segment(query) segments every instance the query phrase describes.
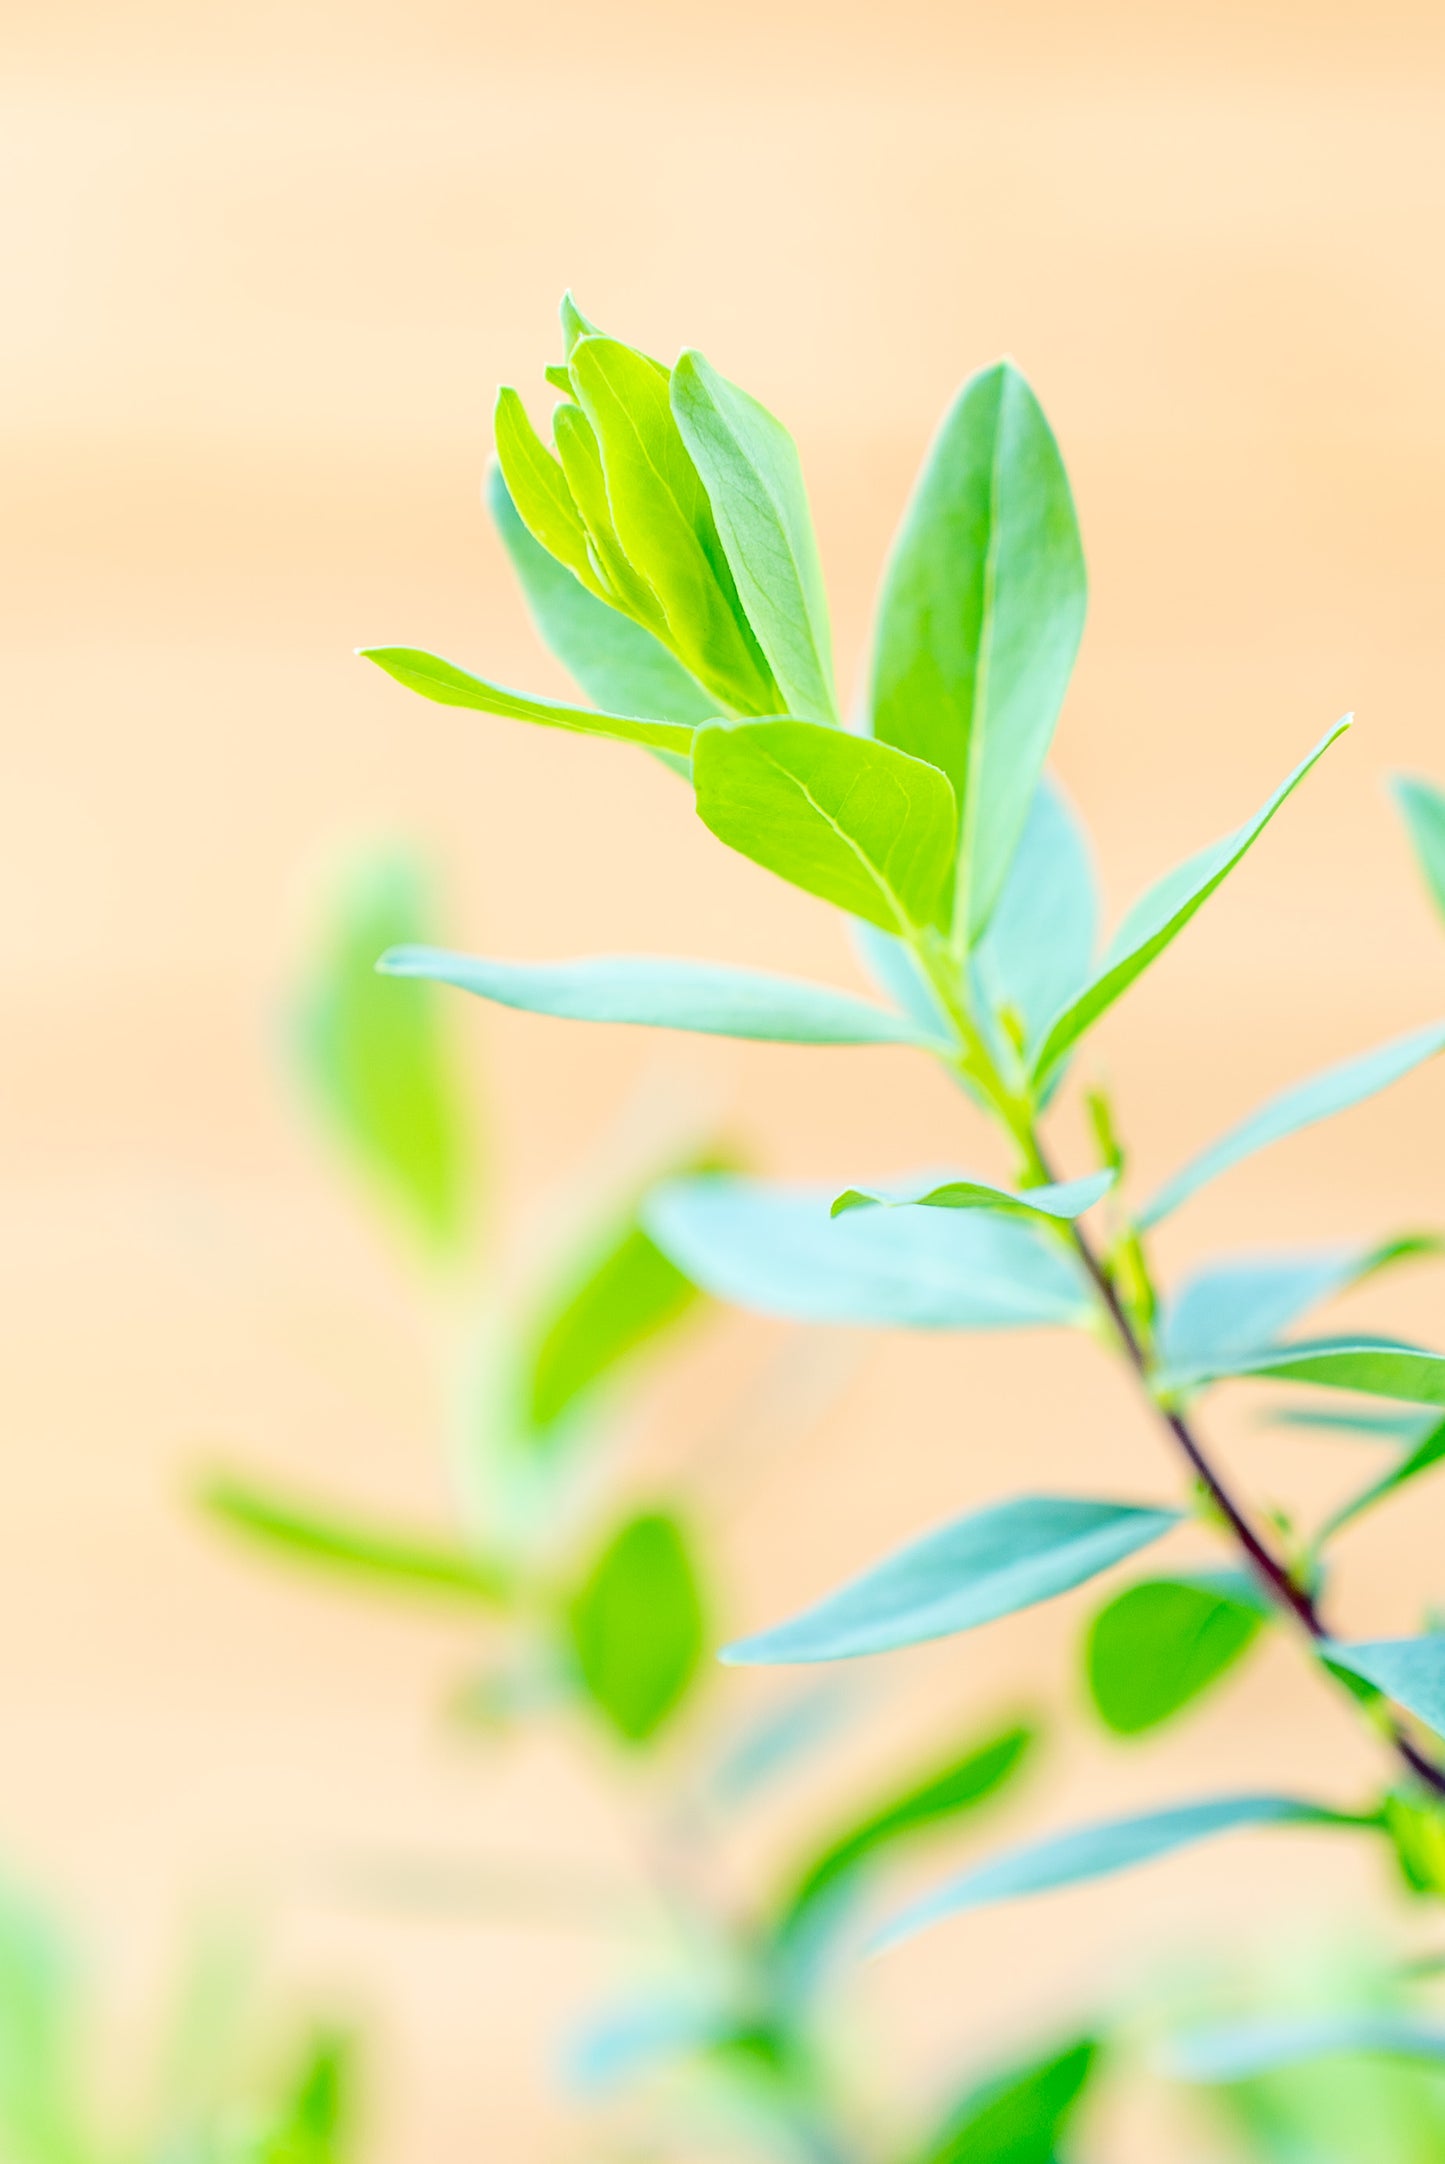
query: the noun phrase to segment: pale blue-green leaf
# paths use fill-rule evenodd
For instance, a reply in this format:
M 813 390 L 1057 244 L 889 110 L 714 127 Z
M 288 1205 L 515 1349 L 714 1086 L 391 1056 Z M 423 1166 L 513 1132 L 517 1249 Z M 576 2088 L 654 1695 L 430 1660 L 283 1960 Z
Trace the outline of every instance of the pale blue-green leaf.
M 1431 1024 L 1329 1069 L 1277 1095 L 1185 1165 L 1144 1205 L 1137 1222 L 1146 1229 L 1159 1223 L 1208 1182 L 1256 1152 L 1300 1130 L 1328 1118 L 1374 1096 L 1445 1048 L 1445 1024 Z
M 934 1329 L 996 1329 L 1036 1325 L 1081 1325 L 1092 1314 L 1087 1286 L 1069 1257 L 1029 1222 L 989 1213 L 859 1212 L 831 1221 L 828 1190 L 791 1190 L 736 1176 L 670 1182 L 653 1192 L 644 1208 L 644 1221 L 659 1245 L 697 1282 L 717 1297 L 764 1313 L 817 1323 Z
M 829 1045 L 906 1044 L 934 1048 L 908 1019 L 843 991 L 778 975 L 689 960 L 647 956 L 602 956 L 557 963 L 510 963 L 422 947 L 405 947 L 388 951 L 379 964 L 386 974 L 442 981 L 506 1006 L 567 1019 L 647 1026 L 768 1041 Z
M 663 1997 L 642 1999 L 594 2018 L 579 2029 L 568 2042 L 563 2059 L 563 2074 L 568 2086 L 587 2097 L 605 2093 L 679 2058 L 688 2057 L 724 2042 L 732 2025 L 726 2008 L 705 1997 L 691 1998 L 674 1987 Z
M 1173 2039 L 1164 2057 L 1164 2070 L 1178 2080 L 1210 2085 L 1242 2082 L 1328 2057 L 1344 2055 L 1384 2057 L 1430 2063 L 1445 2063 L 1445 2029 L 1400 2013 L 1383 2010 L 1265 2017 L 1201 2028 Z
M 929 453 L 888 562 L 879 609 L 873 679 L 873 734 L 939 766 L 953 782 L 961 808 L 957 918 L 971 942 L 987 924 L 1019 842 L 1058 716 L 1080 639 L 1086 604 L 1086 576 L 1071 493 L 1056 442 L 1029 385 L 1010 363 L 1000 363 L 969 379 L 950 410 Z
M 1321 1650 L 1329 1663 L 1363 1679 L 1439 1733 L 1445 1734 L 1445 1631 L 1411 1638 L 1350 1643 L 1331 1642 Z
M 923 1187 L 870 1190 L 851 1188 L 836 1197 L 831 1207 L 835 1217 L 848 1210 L 878 1205 L 892 1207 L 931 1207 L 960 1210 L 980 1209 L 1055 1222 L 1071 1222 L 1081 1217 L 1108 1192 L 1117 1178 L 1114 1170 L 1108 1169 L 1076 1179 L 1018 1190 L 960 1177 Z
M 1242 828 L 1191 857 L 1150 888 L 1125 916 L 1091 982 L 1053 1019 L 1033 1060 L 1033 1074 L 1038 1085 L 1045 1085 L 1072 1046 L 1172 942 L 1245 855 L 1290 794 L 1349 725 L 1348 718 L 1336 725 L 1292 772 L 1255 817 Z
M 1316 1538 L 1315 1546 L 1319 1547 L 1375 1506 L 1428 1472 L 1445 1459 L 1445 1420 L 1427 1421 L 1423 1431 L 1389 1471 L 1350 1498 L 1328 1517 Z
M 1186 1278 L 1168 1300 L 1159 1325 L 1159 1352 L 1166 1368 L 1179 1371 L 1225 1365 L 1233 1359 L 1266 1350 L 1308 1312 L 1391 1263 L 1435 1250 L 1432 1241 L 1408 1239 L 1368 1248 L 1340 1248 L 1312 1253 L 1253 1256 L 1207 1264 Z
M 647 629 L 588 591 L 576 576 L 536 541 L 515 510 L 500 467 L 494 462 L 488 468 L 486 487 L 488 506 L 545 644 L 577 682 L 588 699 L 604 710 L 649 716 L 691 727 L 716 717 L 717 703 Z
M 1097 941 L 1098 897 L 1091 852 L 1085 830 L 1060 786 L 1047 774 L 1039 782 L 1019 846 L 990 922 L 973 956 L 976 979 L 990 1009 L 1001 1021 L 1012 1017 L 1026 1048 L 1031 1048 L 1057 1012 L 1077 996 L 1089 979 Z
M 902 1911 L 874 1942 L 879 1950 L 891 1947 L 954 1915 L 1099 1879 L 1161 1858 L 1202 1841 L 1238 1829 L 1281 1825 L 1342 1826 L 1358 1822 L 1319 1805 L 1277 1794 L 1233 1794 L 1178 1806 L 1138 1816 L 1095 1823 L 1007 1852 L 951 1880 Z
M 1435 1421 L 1431 1415 L 1399 1413 L 1363 1407 L 1344 1410 L 1324 1405 L 1307 1404 L 1278 1409 L 1267 1409 L 1259 1416 L 1262 1425 L 1350 1436 L 1367 1441 L 1395 1442 L 1403 1447 L 1413 1447 L 1433 1431 Z
M 428 652 L 407 648 L 383 648 L 357 651 L 406 687 L 438 703 L 666 750 L 685 758 L 691 750 L 695 732 L 691 727 L 666 720 L 630 717 L 536 699 L 487 682 Z
M 722 842 L 802 889 L 893 932 L 941 923 L 946 915 L 956 827 L 956 808 L 950 783 L 940 771 L 887 745 L 818 724 L 787 719 L 701 729 L 693 742 L 693 775 L 700 818 Z
M 791 1621 L 726 1647 L 721 1658 L 732 1664 L 785 1664 L 850 1658 L 916 1644 L 970 1629 L 1051 1598 L 1080 1584 L 1162 1537 L 1179 1522 L 1179 1512 L 1075 1497 L 1020 1496 L 957 1520 L 913 1542 Z
M 1258 1378 L 1347 1390 L 1424 1406 L 1445 1408 L 1445 1355 L 1391 1340 L 1357 1338 L 1314 1340 L 1280 1347 L 1187 1379 L 1193 1382 Z
M 951 1044 L 953 1035 L 952 1025 L 911 949 L 904 940 L 859 917 L 849 920 L 850 939 L 870 978 L 894 1005 L 910 1016 L 928 1038 L 941 1044 Z
M 788 431 L 764 407 L 715 371 L 699 352 L 683 353 L 671 374 L 672 414 L 704 485 L 744 611 L 782 693 L 786 710 L 800 718 L 837 725 L 826 592 L 799 457 Z
M 1445 793 L 1421 777 L 1399 776 L 1392 781 L 1392 790 L 1412 843 L 1416 859 L 1430 895 L 1441 914 L 1445 916 Z

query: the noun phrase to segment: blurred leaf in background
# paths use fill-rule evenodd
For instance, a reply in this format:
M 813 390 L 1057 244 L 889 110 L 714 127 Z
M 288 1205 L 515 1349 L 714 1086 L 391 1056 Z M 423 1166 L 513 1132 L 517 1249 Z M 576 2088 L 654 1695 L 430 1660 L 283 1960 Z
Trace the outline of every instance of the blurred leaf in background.
M 640 1196 L 603 1228 L 583 1254 L 561 1273 L 555 1286 L 543 1296 L 533 1322 L 524 1383 L 524 1417 L 530 1438 L 540 1447 L 548 1447 L 560 1431 L 565 1416 L 633 1354 L 681 1321 L 702 1298 L 696 1284 L 659 1248 L 642 1225 Z M 663 1168 L 663 1177 L 719 1170 L 722 1158 L 712 1154 Z
M 434 991 L 424 982 L 377 975 L 374 964 L 389 947 L 434 937 L 425 876 L 414 858 L 402 850 L 372 852 L 352 866 L 331 894 L 312 969 L 294 1010 L 292 1040 L 303 1083 L 340 1142 L 433 1251 L 446 1255 L 458 1248 L 468 1228 L 468 1188 L 475 1152 L 473 1121 Z
M 1104 1605 L 1092 1620 L 1085 1643 L 1085 1675 L 1092 1706 L 1105 1726 L 1118 1736 L 1138 1736 L 1162 1724 L 1207 1690 L 1243 1657 L 1269 1618 L 1264 1596 L 1241 1571 L 1219 1571 L 1146 1580 L 1127 1588 Z
M 916 2164 L 1063 2164 L 1067 2152 L 1060 2145 L 1081 2105 L 1101 2058 L 1098 2042 L 1085 2037 L 1044 2058 L 988 2080 L 966 2096 L 918 2158 Z
M 668 1511 L 648 1510 L 629 1518 L 608 1539 L 568 1603 L 567 1630 L 580 1678 L 591 1701 L 625 1742 L 638 1745 L 651 1741 L 678 1708 L 697 1674 L 704 1650 L 706 1613 L 691 1543 L 682 1523 Z

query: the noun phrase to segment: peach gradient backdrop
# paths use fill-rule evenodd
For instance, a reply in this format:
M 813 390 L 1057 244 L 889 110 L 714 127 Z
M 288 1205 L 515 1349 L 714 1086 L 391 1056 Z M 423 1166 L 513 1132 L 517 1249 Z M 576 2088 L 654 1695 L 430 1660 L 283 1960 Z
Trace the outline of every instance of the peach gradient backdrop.
M 314 1489 L 433 1515 L 445 1508 L 434 1308 L 298 1118 L 275 1054 L 278 1002 L 328 853 L 372 832 L 413 836 L 441 869 L 452 938 L 518 956 L 657 946 L 850 978 L 829 915 L 711 844 L 668 776 L 636 756 L 422 705 L 350 659 L 359 641 L 412 639 L 542 688 L 561 681 L 538 650 L 477 504 L 493 383 L 538 388 L 564 283 L 607 325 L 661 352 L 697 342 L 794 425 L 813 488 L 845 672 L 855 674 L 878 560 L 935 417 L 962 373 L 1006 348 L 1039 386 L 1075 474 L 1095 599 L 1058 757 L 1099 838 L 1110 904 L 1245 813 L 1343 708 L 1361 718 L 1245 872 L 1097 1039 L 1147 1179 L 1283 1080 L 1439 1010 L 1445 957 L 1381 792 L 1390 767 L 1445 771 L 1445 402 L 1445 32 L 1426 6 L 932 4 L 749 0 L 728 10 L 376 0 L 20 5 L 5 27 L 5 763 L 0 805 L 0 990 L 5 1014 L 0 1421 L 0 1856 L 75 1913 L 130 2034 L 189 1918 L 250 1890 L 294 1990 L 357 2007 L 380 2038 L 375 2152 L 396 2164 L 568 2154 L 586 2140 L 547 2088 L 549 2038 L 610 1972 L 596 1935 L 356 1905 L 339 1883 L 359 1859 L 506 1857 L 625 1869 L 625 1835 L 564 1736 L 493 1761 L 446 1735 L 435 1710 L 466 1664 L 462 1633 L 267 1572 L 198 1528 L 184 1502 L 194 1469 L 222 1449 Z M 1045 1480 L 1166 1494 L 1173 1474 L 1120 1384 L 1082 1344 L 870 1342 L 846 1406 L 706 1473 L 720 1512 L 730 1615 L 757 1622 L 966 1499 Z M 569 1172 L 662 1104 L 724 1111 L 762 1165 L 826 1177 L 960 1155 L 1004 1169 L 949 1091 L 898 1055 L 700 1047 L 470 1012 L 462 1020 L 492 1132 L 492 1187 L 507 1236 L 533 1252 L 561 1218 Z M 899 1957 L 861 1987 L 900 2092 L 1147 1973 L 1160 1952 L 1383 1912 L 1375 1869 L 1311 1842 L 1259 1839 L 1130 1882 L 956 1928 Z M 1363 1236 L 1445 1213 L 1445 1075 L 1423 1074 L 1386 1102 L 1232 1175 L 1169 1230 L 1171 1262 L 1222 1242 Z M 1369 1758 L 1283 1645 L 1174 1737 L 1131 1761 L 1069 1730 L 1030 1821 L 1237 1780 L 1351 1793 Z M 1060 1608 L 878 1671 L 872 1725 L 790 1814 L 834 1804 L 886 1751 L 1027 1695 L 1069 1701 L 1071 1618 Z M 1439 1593 L 1438 1497 L 1354 1541 L 1340 1612 L 1385 1632 Z M 729 1320 L 652 1394 L 648 1447 L 659 1465 L 709 1440 L 697 1407 L 765 1359 L 782 1334 Z M 1349 1470 L 1341 1451 L 1267 1441 L 1235 1410 L 1219 1423 L 1261 1489 L 1322 1500 Z M 1391 1288 L 1390 1319 L 1440 1340 L 1438 1270 Z M 754 1844 L 780 1853 L 786 1812 Z

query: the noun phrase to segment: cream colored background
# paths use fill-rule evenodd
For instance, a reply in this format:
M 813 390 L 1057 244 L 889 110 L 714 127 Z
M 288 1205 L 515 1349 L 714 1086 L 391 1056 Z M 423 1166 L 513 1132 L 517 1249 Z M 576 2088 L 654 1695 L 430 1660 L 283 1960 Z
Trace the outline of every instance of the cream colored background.
M 565 1737 L 492 1762 L 446 1738 L 434 1709 L 466 1663 L 462 1634 L 265 1572 L 187 1515 L 185 1484 L 220 1449 L 335 1494 L 440 1512 L 442 1408 L 426 1294 L 304 1131 L 274 1057 L 277 1012 L 319 865 L 358 834 L 414 835 L 444 870 L 451 937 L 513 955 L 654 946 L 850 977 L 828 914 L 712 845 L 667 775 L 627 753 L 423 706 L 350 659 L 357 642 L 413 639 L 537 687 L 553 686 L 476 501 L 494 382 L 538 390 L 564 283 L 608 326 L 662 352 L 697 342 L 796 428 L 814 491 L 844 667 L 854 674 L 878 560 L 935 417 L 963 372 L 1007 348 L 1039 386 L 1074 472 L 1095 590 L 1058 758 L 1098 834 L 1110 903 L 1250 810 L 1341 709 L 1361 719 L 1236 882 L 1097 1040 L 1147 1179 L 1283 1080 L 1439 1010 L 1445 941 L 1414 886 L 1380 783 L 1396 765 L 1445 772 L 1442 28 L 1427 7 L 765 5 L 241 5 L 11 6 L 4 102 L 5 783 L 0 803 L 0 991 L 4 1004 L 0 1852 L 83 1921 L 124 2019 L 138 2022 L 185 1920 L 248 1887 L 273 1906 L 275 1957 L 297 1987 L 357 2006 L 385 2040 L 375 2154 L 400 2161 L 566 2154 L 580 2128 L 547 2094 L 548 2039 L 610 1969 L 587 1934 L 355 1907 L 339 1869 L 376 1854 L 604 1861 L 625 1847 Z M 731 1616 L 760 1621 L 961 1501 L 1039 1480 L 1168 1494 L 1174 1474 L 1121 1387 L 1084 1345 L 876 1341 L 849 1398 L 806 1437 L 710 1475 L 725 1510 Z M 900 1056 L 681 1045 L 468 1013 L 506 1220 L 535 1248 L 570 1174 L 634 1101 L 721 1104 L 763 1165 L 827 1177 L 991 1150 L 952 1095 Z M 944 1932 L 865 1980 L 900 2091 L 1147 1972 L 1162 1945 L 1253 1940 L 1382 1909 L 1374 1868 L 1316 1842 L 1258 1839 L 1138 1879 Z M 1221 1243 L 1365 1235 L 1445 1212 L 1441 1075 L 1422 1074 L 1388 1100 L 1222 1181 L 1168 1233 L 1170 1261 Z M 1069 1733 L 1032 1820 L 1241 1780 L 1353 1794 L 1369 1762 L 1282 1646 L 1164 1745 L 1130 1758 Z M 872 1756 L 1025 1694 L 1068 1699 L 1073 1643 L 1060 1608 L 879 1670 Z M 1438 1499 L 1357 1538 L 1340 1577 L 1340 1614 L 1386 1632 L 1439 1593 Z M 657 1453 L 707 1442 L 697 1404 L 757 1365 L 780 1334 L 733 1322 L 653 1402 Z M 1237 1463 L 1264 1492 L 1321 1498 L 1346 1475 L 1345 1451 L 1262 1440 L 1232 1407 Z M 1358 1305 L 1439 1340 L 1439 1271 Z

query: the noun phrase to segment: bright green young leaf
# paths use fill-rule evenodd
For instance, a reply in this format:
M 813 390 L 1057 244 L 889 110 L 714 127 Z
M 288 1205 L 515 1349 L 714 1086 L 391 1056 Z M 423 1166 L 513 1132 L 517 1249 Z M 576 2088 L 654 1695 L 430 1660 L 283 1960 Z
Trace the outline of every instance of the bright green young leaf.
M 875 736 L 939 767 L 953 783 L 960 809 L 957 921 L 970 944 L 986 926 L 1020 839 L 1058 717 L 1082 631 L 1086 599 L 1084 562 L 1068 480 L 1054 438 L 1028 384 L 1009 363 L 998 364 L 969 379 L 945 418 L 907 510 L 885 574 L 877 625 L 871 721 Z
M 498 391 L 494 414 L 494 435 L 498 470 L 509 502 L 516 507 L 518 521 L 547 555 L 570 572 L 601 602 L 609 600 L 609 584 L 600 574 L 589 547 L 586 528 L 561 463 L 538 436 L 516 391 L 505 387 Z
M 1033 1061 L 1036 1084 L 1044 1087 L 1072 1046 L 1172 942 L 1245 855 L 1298 784 L 1350 724 L 1345 720 L 1336 725 L 1294 770 L 1255 817 L 1242 828 L 1186 860 L 1148 890 L 1125 916 L 1091 982 L 1052 1022 Z
M 1323 1650 L 1328 1663 L 1364 1680 L 1439 1733 L 1445 1735 L 1445 1632 L 1434 1632 L 1419 1637 L 1346 1644 L 1333 1641 Z
M 716 702 L 646 628 L 598 598 L 534 538 L 514 507 L 499 465 L 492 463 L 487 471 L 487 503 L 543 641 L 599 709 L 642 715 L 693 727 L 716 717 Z
M 553 429 L 560 465 L 585 527 L 590 559 L 604 594 L 616 607 L 671 647 L 672 641 L 665 610 L 648 580 L 630 561 L 616 531 L 598 437 L 586 415 L 574 404 L 564 402 L 553 411 Z M 726 708 L 726 697 L 717 700 Z
M 791 1190 L 751 1179 L 714 1178 L 668 1182 L 649 1197 L 643 1216 L 655 1239 L 691 1277 L 721 1300 L 767 1314 L 814 1323 L 931 1329 L 983 1329 L 1086 1324 L 1093 1312 L 1087 1287 L 1073 1259 L 1029 1221 L 989 1212 L 859 1211 L 831 1221 L 827 1192 Z
M 1429 2063 L 1445 2063 L 1445 2029 L 1394 2010 L 1364 2010 L 1258 2018 L 1201 2028 L 1174 2039 L 1167 2054 L 1166 2069 L 1175 2079 L 1207 2085 L 1233 2084 L 1333 2056 L 1371 2056 Z
M 666 619 L 668 641 L 680 660 L 736 713 L 768 714 L 780 710 L 778 691 L 742 609 L 705 489 L 670 409 L 668 376 L 652 362 L 616 340 L 589 334 L 574 343 L 567 362 L 576 398 L 599 443 L 612 526 L 628 562 L 656 596 Z
M 342 1518 L 286 1500 L 235 1477 L 217 1475 L 201 1489 L 199 1500 L 208 1513 L 249 1540 L 305 1565 L 317 1565 L 402 1593 L 455 1599 L 493 1609 L 507 1606 L 512 1591 L 505 1573 L 487 1561 L 450 1544 Z
M 975 1739 L 969 1747 L 872 1810 L 827 1843 L 795 1880 L 781 1905 L 773 1929 L 778 1936 L 795 1933 L 825 1899 L 832 1900 L 882 1852 L 923 1831 L 950 1822 L 980 1806 L 1014 1778 L 1035 1747 L 1038 1732 L 1030 1726 L 1015 1723 L 980 1742 Z
M 1152 1730 L 1194 1700 L 1240 1660 L 1263 1626 L 1268 1610 L 1261 1595 L 1241 1572 L 1150 1579 L 1125 1589 L 1094 1616 L 1085 1641 L 1085 1670 L 1090 1699 L 1103 1724 L 1116 1734 L 1130 1736 Z
M 1040 779 L 1019 846 L 988 927 L 974 952 L 973 965 L 983 1002 L 1005 1032 L 1031 1051 L 1054 1016 L 1080 993 L 1091 975 L 1096 947 L 1099 901 L 1088 837 L 1060 786 L 1046 774 Z
M 629 717 L 532 698 L 489 683 L 432 654 L 410 648 L 383 648 L 358 651 L 404 686 L 438 703 L 665 750 L 685 759 L 690 754 L 695 732 L 691 727 L 668 720 Z
M 1408 831 L 1419 867 L 1431 896 L 1441 914 L 1445 916 L 1445 794 L 1421 777 L 1397 776 L 1392 783 L 1393 794 Z
M 1332 1513 L 1323 1526 L 1317 1539 L 1317 1545 L 1321 1545 L 1380 1503 L 1432 1469 L 1445 1458 L 1445 1420 L 1427 1423 L 1425 1431 L 1386 1474 L 1369 1484 Z
M 344 1144 L 436 1249 L 454 1248 L 466 1228 L 472 1150 L 463 1111 L 464 1090 L 452 1061 L 436 996 L 424 985 L 389 984 L 375 974 L 376 959 L 393 942 L 421 937 L 429 930 L 423 876 L 409 857 L 388 855 L 361 864 L 336 895 L 321 948 L 295 1007 L 290 1041 L 302 1078 Z
M 951 2112 L 943 2128 L 922 2150 L 916 2164 L 1061 2164 L 1061 2142 L 1070 2129 L 1100 2058 L 1100 2046 L 1087 2038 L 1035 2062 L 994 2077 L 975 2088 Z
M 537 1436 L 545 1435 L 575 1403 L 633 1354 L 691 1312 L 700 1297 L 697 1286 L 657 1247 L 630 1210 L 602 1239 L 580 1268 L 564 1283 L 538 1321 L 531 1355 L 525 1408 L 529 1425 Z
M 591 1701 L 624 1741 L 639 1745 L 651 1741 L 678 1708 L 697 1672 L 704 1646 L 704 1613 L 696 1569 L 684 1529 L 672 1515 L 653 1510 L 636 1516 L 617 1529 L 571 1600 L 567 1615 L 568 1634 L 582 1683 Z
M 1445 1355 L 1392 1341 L 1365 1339 L 1326 1339 L 1283 1346 L 1189 1380 L 1214 1381 L 1231 1378 L 1262 1378 L 1346 1390 L 1445 1410 Z
M 957 1520 L 915 1540 L 791 1621 L 724 1648 L 722 1659 L 731 1664 L 787 1664 L 849 1658 L 892 1650 L 965 1631 L 1054 1597 L 1090 1579 L 1163 1536 L 1179 1522 L 1179 1512 L 1074 1497 L 1021 1496 Z
M 940 771 L 884 744 L 809 722 L 768 720 L 699 730 L 693 744 L 693 773 L 699 816 L 719 840 L 793 884 L 893 933 L 941 923 L 946 918 L 957 815 L 951 787 Z
M 1373 1247 L 1245 1257 L 1205 1265 L 1182 1282 L 1166 1304 L 1159 1328 L 1160 1357 L 1167 1369 L 1180 1372 L 1224 1366 L 1234 1359 L 1270 1349 L 1283 1333 L 1317 1306 L 1394 1263 L 1437 1252 L 1438 1242 L 1425 1237 L 1405 1237 Z
M 1342 1063 L 1280 1093 L 1188 1163 L 1151 1198 L 1137 1217 L 1142 1229 L 1156 1225 L 1210 1181 L 1259 1150 L 1376 1095 L 1445 1048 L 1445 1024 L 1432 1024 Z
M 849 1189 L 836 1197 L 830 1208 L 834 1218 L 848 1210 L 880 1205 L 890 1207 L 930 1207 L 959 1210 L 981 1209 L 1057 1223 L 1075 1221 L 1106 1194 L 1117 1177 L 1111 1169 L 1072 1180 L 1017 1191 L 967 1179 L 954 1179 L 913 1192 Z
M 1091 1881 L 1139 1866 L 1236 1829 L 1283 1825 L 1333 1827 L 1358 1825 L 1360 1821 L 1315 1804 L 1276 1794 L 1235 1794 L 1208 1799 L 1134 1817 L 1095 1823 L 1007 1852 L 951 1880 L 902 1911 L 875 1942 L 879 1951 L 897 1945 L 950 1916 Z
M 902 1044 L 939 1048 L 906 1018 L 844 992 L 779 975 L 714 964 L 651 956 L 602 956 L 561 963 L 515 964 L 428 948 L 409 947 L 390 950 L 380 964 L 386 974 L 447 983 L 509 1007 L 576 1020 L 647 1026 L 767 1041 L 827 1045 Z
M 672 415 L 704 484 L 744 611 L 792 716 L 813 721 L 837 724 L 827 600 L 807 496 L 796 448 L 787 430 L 757 402 L 714 370 L 700 352 L 683 353 L 671 375 Z

